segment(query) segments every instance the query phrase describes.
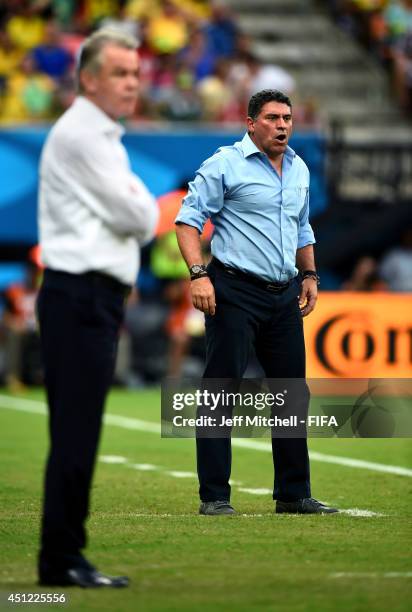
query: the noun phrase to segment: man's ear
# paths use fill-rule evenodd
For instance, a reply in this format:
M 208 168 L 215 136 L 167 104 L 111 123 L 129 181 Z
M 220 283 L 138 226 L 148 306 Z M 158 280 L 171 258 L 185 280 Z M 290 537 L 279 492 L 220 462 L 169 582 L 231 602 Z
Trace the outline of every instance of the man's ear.
M 79 75 L 79 79 L 83 90 L 86 94 L 94 94 L 97 89 L 97 84 L 96 75 L 85 69 L 82 69 Z
M 248 133 L 253 134 L 254 132 L 254 121 L 251 117 L 247 117 L 247 127 Z

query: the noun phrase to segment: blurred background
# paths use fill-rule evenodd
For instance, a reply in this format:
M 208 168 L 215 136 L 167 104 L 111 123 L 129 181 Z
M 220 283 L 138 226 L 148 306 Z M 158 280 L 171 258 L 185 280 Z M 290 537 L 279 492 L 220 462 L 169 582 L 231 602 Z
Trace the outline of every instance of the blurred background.
M 158 198 L 161 216 L 156 239 L 143 250 L 142 265 L 128 308 L 120 343 L 116 383 L 131 388 L 158 384 L 163 376 L 201 375 L 204 355 L 203 316 L 190 306 L 188 273 L 179 253 L 172 224 L 188 185 L 200 163 L 220 146 L 242 138 L 249 96 L 264 88 L 278 88 L 292 97 L 295 129 L 291 145 L 303 158 L 311 170 L 311 221 L 318 241 L 316 249 L 322 292 L 316 312 L 305 321 L 309 376 L 411 377 L 412 371 L 412 0 L 26 0 L 2 0 L 0 12 L 0 382 L 14 392 L 43 382 L 35 315 L 35 300 L 42 272 L 36 229 L 38 163 L 41 149 L 51 124 L 74 100 L 74 68 L 81 41 L 94 30 L 109 26 L 127 31 L 138 37 L 141 66 L 140 101 L 124 139 L 134 169 Z M 213 229 L 209 224 L 202 235 L 206 259 Z M 255 375 L 257 366 L 251 362 L 248 374 Z

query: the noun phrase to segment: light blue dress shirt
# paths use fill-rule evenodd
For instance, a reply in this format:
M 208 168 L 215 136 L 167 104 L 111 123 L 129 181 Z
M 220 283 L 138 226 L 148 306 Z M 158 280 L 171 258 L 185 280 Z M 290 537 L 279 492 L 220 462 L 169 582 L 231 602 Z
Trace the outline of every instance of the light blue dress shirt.
M 273 167 L 266 155 L 259 150 L 247 133 L 243 139 L 231 146 L 222 147 L 202 164 L 189 186 L 189 190 L 176 219 L 176 223 L 183 223 L 195 227 L 201 232 L 206 221 L 210 218 L 215 227 L 211 245 L 212 254 L 223 263 L 267 280 L 279 282 L 288 281 L 298 273 L 295 263 L 297 249 L 316 242 L 309 221 L 309 172 L 305 162 L 288 146 L 283 157 L 281 178 Z

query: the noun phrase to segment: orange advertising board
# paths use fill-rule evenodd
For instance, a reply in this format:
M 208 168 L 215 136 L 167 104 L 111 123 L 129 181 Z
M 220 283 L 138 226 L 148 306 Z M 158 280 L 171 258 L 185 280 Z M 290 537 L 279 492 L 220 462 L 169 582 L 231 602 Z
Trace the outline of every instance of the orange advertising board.
M 412 294 L 336 292 L 320 292 L 316 308 L 305 320 L 305 339 L 307 354 L 307 376 L 312 378 L 333 377 L 366 378 L 372 377 L 395 378 L 412 378 Z

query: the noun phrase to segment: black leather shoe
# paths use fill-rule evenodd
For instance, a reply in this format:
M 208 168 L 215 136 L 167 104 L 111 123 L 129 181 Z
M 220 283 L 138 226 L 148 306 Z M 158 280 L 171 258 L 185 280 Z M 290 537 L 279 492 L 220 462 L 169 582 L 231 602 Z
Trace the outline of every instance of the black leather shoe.
M 126 576 L 116 577 L 107 576 L 94 569 L 90 569 L 82 567 L 74 567 L 54 572 L 40 573 L 39 586 L 78 586 L 84 588 L 94 588 L 105 587 L 120 588 L 129 586 L 129 580 Z
M 313 498 L 306 498 L 290 502 L 286 502 L 277 500 L 275 513 L 309 514 L 319 514 L 336 513 L 340 511 L 335 508 L 329 507 Z
M 199 514 L 204 515 L 231 515 L 235 514 L 234 508 L 230 505 L 229 501 L 219 500 L 220 501 L 202 502 L 199 509 Z

